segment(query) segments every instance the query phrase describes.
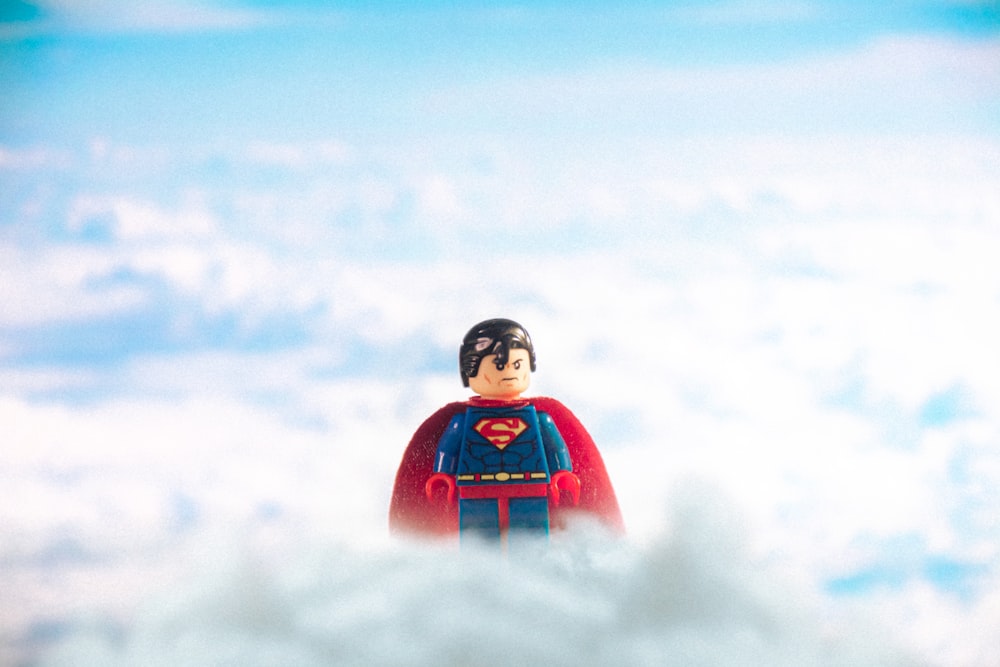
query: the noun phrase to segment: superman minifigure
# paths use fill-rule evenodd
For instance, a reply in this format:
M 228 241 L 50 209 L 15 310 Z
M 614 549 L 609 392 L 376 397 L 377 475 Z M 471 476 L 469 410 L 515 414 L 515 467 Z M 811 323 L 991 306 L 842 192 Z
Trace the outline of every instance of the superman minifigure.
M 458 355 L 462 382 L 477 394 L 465 402 L 452 403 L 438 410 L 419 427 L 406 450 L 396 478 L 390 509 L 390 527 L 396 532 L 443 534 L 458 532 L 462 538 L 474 536 L 496 541 L 510 535 L 547 535 L 551 524 L 560 525 L 561 513 L 572 507 L 595 515 L 614 531 L 623 530 L 621 514 L 600 454 L 586 430 L 569 410 L 553 398 L 522 398 L 537 364 L 531 338 L 521 325 L 508 319 L 491 319 L 475 325 L 465 336 Z

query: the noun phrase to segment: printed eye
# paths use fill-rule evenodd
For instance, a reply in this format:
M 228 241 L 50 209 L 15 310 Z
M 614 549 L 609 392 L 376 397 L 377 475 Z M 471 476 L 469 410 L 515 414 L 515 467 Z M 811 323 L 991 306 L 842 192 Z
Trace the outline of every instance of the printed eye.
M 516 360 L 512 365 L 515 370 L 519 370 L 522 364 L 521 360 Z

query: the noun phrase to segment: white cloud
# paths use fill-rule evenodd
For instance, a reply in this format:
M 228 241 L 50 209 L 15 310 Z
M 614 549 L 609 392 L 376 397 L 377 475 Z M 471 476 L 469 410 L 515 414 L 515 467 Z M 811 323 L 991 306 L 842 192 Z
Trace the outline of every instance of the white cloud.
M 179 210 L 167 212 L 152 203 L 125 196 L 91 196 L 83 195 L 74 200 L 67 216 L 67 225 L 70 231 L 81 232 L 90 224 L 107 225 L 115 237 L 127 243 L 142 240 L 161 240 L 171 238 L 199 239 L 211 235 L 217 225 L 212 215 L 196 202 L 187 202 Z
M 19 148 L 0 146 L 0 169 L 19 171 L 47 169 L 61 170 L 70 168 L 74 163 L 73 155 L 68 151 L 48 147 L 36 146 Z
M 769 664 L 801 664 L 802 656 L 847 652 L 871 657 L 896 653 L 886 640 L 870 643 L 843 632 L 854 627 L 823 622 L 821 600 L 782 582 L 782 572 L 751 557 L 745 539 L 752 531 L 717 490 L 697 484 L 661 486 L 656 503 L 667 507 L 667 527 L 638 549 L 633 541 L 611 546 L 581 526 L 569 536 L 556 534 L 549 554 L 526 567 L 517 559 L 500 566 L 490 558 L 413 544 L 388 544 L 385 535 L 385 509 L 395 464 L 417 416 L 412 391 L 402 395 L 384 382 L 329 383 L 319 391 L 333 418 L 330 430 L 301 429 L 279 421 L 270 409 L 201 397 L 171 405 L 125 400 L 85 409 L 38 406 L 11 399 L 0 400 L 0 418 L 16 426 L 17 447 L 0 449 L 5 484 L 32 504 L 26 511 L 0 507 L 5 533 L 0 555 L 10 564 L 5 595 L 19 603 L 0 614 L 3 633 L 17 637 L 28 631 L 31 619 L 86 615 L 100 648 L 98 663 L 122 649 L 132 658 L 151 651 L 182 662 L 183 642 L 160 643 L 164 629 L 217 633 L 216 647 L 236 630 L 230 651 L 262 651 L 244 625 L 267 609 L 302 623 L 267 623 L 269 643 L 279 631 L 285 658 L 316 641 L 333 645 L 346 662 L 368 662 L 401 652 L 436 665 L 454 643 L 459 618 L 478 624 L 487 616 L 520 634 L 526 613 L 553 625 L 538 650 L 578 651 L 581 662 L 643 664 L 651 655 L 667 657 L 680 647 L 715 660 L 750 652 Z M 120 629 L 118 648 L 103 643 L 103 618 Z M 276 595 L 261 607 L 240 601 L 248 575 L 255 599 Z M 459 613 L 451 621 L 422 628 L 432 599 L 433 615 Z M 77 664 L 87 661 L 85 649 L 73 637 L 65 646 Z M 580 642 L 597 635 L 614 641 L 580 651 Z M 701 634 L 718 638 L 720 625 L 730 628 L 725 641 L 701 642 Z M 45 570 L 44 555 L 66 560 Z M 415 655 L 412 632 L 423 637 Z M 507 664 L 503 653 L 491 653 L 500 664 Z
M 254 141 L 245 147 L 245 159 L 251 163 L 297 169 L 325 164 L 344 164 L 352 158 L 354 150 L 347 143 L 333 140 L 326 140 L 304 144 L 267 141 Z
M 457 194 L 455 184 L 446 176 L 439 174 L 431 174 L 424 177 L 416 186 L 419 209 L 419 215 L 428 220 L 433 220 L 435 224 L 445 223 L 450 219 L 461 215 L 465 212 Z
M 477 146 L 420 156 L 434 168 L 423 168 L 406 145 L 364 174 L 320 188 L 329 166 L 293 144 L 272 155 L 309 184 L 261 189 L 258 200 L 221 188 L 187 199 L 116 189 L 73 199 L 73 230 L 106 216 L 111 234 L 101 243 L 53 242 L 41 248 L 9 241 L 0 251 L 0 284 L 7 327 L 83 319 L 127 307 L 149 296 L 126 281 L 88 292 L 98 279 L 122 273 L 155 277 L 200 309 L 236 313 L 243 323 L 321 305 L 303 349 L 271 354 L 207 353 L 124 359 L 119 367 L 93 369 L 82 379 L 44 368 L 5 371 L 1 422 L 17 424 L 11 446 L 0 448 L 0 469 L 33 508 L 5 522 L 18 541 L 0 540 L 9 553 L 40 554 L 67 534 L 88 550 L 118 546 L 155 551 L 192 514 L 267 532 L 265 514 L 279 504 L 301 524 L 335 533 L 346 541 L 382 530 L 390 478 L 404 441 L 429 410 L 465 395 L 454 372 L 427 368 L 429 355 L 448 355 L 469 324 L 496 314 L 516 317 L 531 329 L 541 356 L 535 389 L 562 398 L 603 441 L 636 543 L 653 544 L 667 529 L 666 497 L 686 474 L 713 481 L 742 511 L 750 551 L 814 586 L 878 563 L 879 551 L 858 549 L 859 542 L 914 532 L 937 552 L 994 566 L 997 546 L 988 508 L 998 487 L 996 349 L 1000 276 L 991 255 L 997 240 L 996 142 L 990 139 L 757 139 L 741 141 L 686 141 L 570 150 L 539 161 L 512 147 Z M 416 230 L 448 241 L 455 253 L 396 263 L 375 250 L 368 257 L 327 239 L 362 241 L 391 226 L 393 206 L 439 175 L 445 186 L 439 204 L 475 202 L 480 220 L 455 219 L 447 231 L 432 221 Z M 955 594 L 915 581 L 886 593 L 883 605 L 912 644 L 934 654 L 911 629 L 946 620 Z M 124 393 L 80 408 L 52 408 L 23 398 L 82 383 Z M 261 223 L 297 225 L 313 243 L 276 242 L 242 217 L 262 200 L 271 210 Z M 920 422 L 927 401 L 956 386 L 971 407 L 931 427 Z M 984 579 L 961 619 L 989 622 L 995 583 Z M 372 223 L 333 236 L 344 201 L 363 206 Z M 572 246 L 576 232 L 599 231 L 608 242 Z M 950 629 L 939 638 L 961 657 L 954 645 L 966 636 Z M 370 356 L 362 372 L 348 370 L 359 348 Z M 182 396 L 176 405 L 142 397 Z M 482 158 L 480 169 L 467 169 L 470 154 Z M 497 226 L 514 217 L 522 226 Z
M 94 292 L 87 289 L 86 284 L 90 278 L 109 275 L 116 267 L 114 258 L 92 247 L 61 247 L 25 251 L 0 247 L 0 292 L 5 306 L 0 315 L 0 320 L 6 327 L 28 327 L 56 321 L 79 321 L 125 310 L 143 302 L 145 297 L 139 289 L 129 285 L 121 285 Z

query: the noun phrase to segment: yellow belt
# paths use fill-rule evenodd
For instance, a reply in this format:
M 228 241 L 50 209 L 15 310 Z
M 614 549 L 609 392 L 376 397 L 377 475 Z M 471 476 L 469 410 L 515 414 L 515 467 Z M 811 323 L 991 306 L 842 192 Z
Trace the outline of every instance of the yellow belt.
M 547 473 L 542 472 L 514 473 L 501 472 L 493 474 L 467 474 L 457 475 L 457 481 L 493 481 L 504 482 L 512 480 L 520 481 L 527 480 L 544 480 L 548 478 Z

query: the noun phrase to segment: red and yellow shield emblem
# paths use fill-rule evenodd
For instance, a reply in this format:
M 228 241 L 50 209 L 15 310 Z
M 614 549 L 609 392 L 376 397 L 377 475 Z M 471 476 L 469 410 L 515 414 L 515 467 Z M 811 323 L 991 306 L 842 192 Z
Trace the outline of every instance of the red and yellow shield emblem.
M 518 417 L 504 418 L 496 417 L 481 418 L 472 428 L 499 449 L 503 449 L 512 442 L 528 428 L 527 422 Z

